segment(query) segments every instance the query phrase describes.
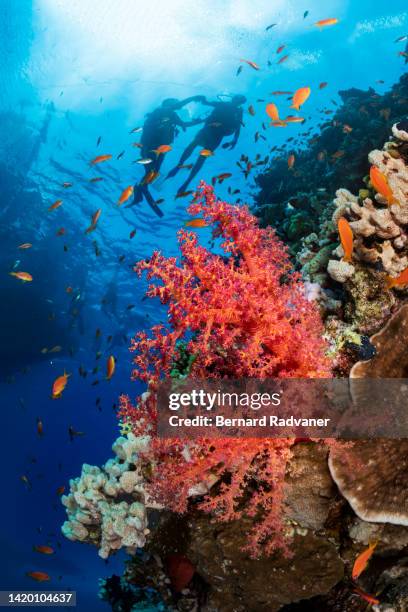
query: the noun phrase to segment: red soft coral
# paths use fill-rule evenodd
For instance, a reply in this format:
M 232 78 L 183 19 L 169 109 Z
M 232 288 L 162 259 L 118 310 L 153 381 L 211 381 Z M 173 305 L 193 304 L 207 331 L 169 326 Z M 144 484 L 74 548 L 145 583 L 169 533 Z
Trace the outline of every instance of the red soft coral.
M 225 256 L 214 254 L 199 245 L 196 234 L 182 230 L 178 233 L 182 257 L 180 262 L 155 252 L 149 261 L 136 264 L 138 275 L 147 272 L 148 279 L 158 279 L 162 284 L 151 284 L 146 295 L 158 298 L 167 306 L 169 327 L 155 326 L 151 339 L 141 332 L 132 342 L 131 350 L 135 353 L 133 377 L 148 383 L 148 391 L 133 407 L 127 397 L 122 397 L 119 416 L 133 426 L 135 432 L 153 434 L 152 457 L 155 465 L 150 494 L 177 512 L 185 511 L 193 487 L 219 483 L 200 506 L 222 520 L 236 519 L 244 515 L 254 517 L 254 527 L 249 537 L 248 547 L 252 554 L 269 553 L 275 547 L 285 548 L 282 519 L 285 468 L 294 441 L 289 439 L 226 439 L 185 441 L 159 439 L 154 436 L 156 421 L 156 393 L 159 380 L 169 375 L 174 364 L 180 358 L 178 342 L 184 340 L 188 354 L 195 357 L 189 374 L 194 378 L 226 377 L 230 378 L 327 377 L 331 375 L 322 335 L 322 324 L 316 307 L 306 299 L 299 274 L 293 271 L 286 249 L 272 228 L 262 229 L 246 207 L 231 205 L 217 200 L 211 187 L 202 183 L 188 211 L 193 215 L 201 215 L 214 229 L 214 235 L 221 238 Z

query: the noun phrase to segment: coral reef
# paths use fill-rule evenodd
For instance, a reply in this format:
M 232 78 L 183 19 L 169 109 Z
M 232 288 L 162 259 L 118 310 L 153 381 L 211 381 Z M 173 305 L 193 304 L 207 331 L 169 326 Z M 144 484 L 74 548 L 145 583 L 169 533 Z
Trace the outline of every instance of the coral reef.
M 62 502 L 67 511 L 68 519 L 62 526 L 62 532 L 69 539 L 90 543 L 99 546 L 99 555 L 103 558 L 107 558 L 111 552 L 124 547 L 130 552 L 135 552 L 136 548 L 144 546 L 148 532 L 146 506 L 150 504 L 144 488 L 144 479 L 140 454 L 147 449 L 148 438 L 137 438 L 130 432 L 127 437 L 119 437 L 112 446 L 115 456 L 101 468 L 84 464 L 80 478 L 70 480 L 70 493 L 62 497 Z
M 299 277 L 291 268 L 286 251 L 272 229 L 261 229 L 246 208 L 217 201 L 211 188 L 202 184 L 189 211 L 194 216 L 202 215 L 207 224 L 215 226 L 215 235 L 221 238 L 225 256 L 214 255 L 199 245 L 194 234 L 182 231 L 179 236 L 182 259 L 180 263 L 155 252 L 149 261 L 138 264 L 136 270 L 163 283 L 149 285 L 148 296 L 157 297 L 168 307 L 170 328 L 154 327 L 152 339 L 141 333 L 134 339 L 131 349 L 135 352 L 133 378 L 148 383 L 148 392 L 134 407 L 128 397 L 122 397 L 119 415 L 122 421 L 132 425 L 134 433 L 153 435 L 156 421 L 156 390 L 159 379 L 169 374 L 180 359 L 179 343 L 184 340 L 183 350 L 196 357 L 189 367 L 192 378 L 225 377 L 330 377 L 329 362 L 325 356 L 321 321 L 316 307 L 306 299 L 304 287 Z M 185 442 L 153 437 L 150 458 L 154 466 L 149 490 L 157 501 L 178 512 L 186 511 L 190 494 L 217 483 L 200 506 L 222 521 L 229 521 L 246 515 L 259 517 L 245 543 L 252 554 L 269 553 L 277 546 L 287 548 L 282 525 L 282 505 L 285 470 L 293 440 L 264 439 L 208 440 Z
M 331 117 L 319 125 L 320 130 L 312 133 L 310 128 L 301 132 L 298 138 L 292 142 L 272 149 L 273 156 L 267 170 L 257 175 L 256 182 L 260 189 L 256 197 L 255 213 L 261 220 L 262 225 L 272 224 L 294 253 L 299 250 L 300 238 L 310 233 L 310 223 L 314 224 L 312 231 L 319 233 L 322 217 L 322 206 L 329 207 L 336 191 L 340 185 L 355 193 L 361 186 L 361 179 L 366 173 L 366 162 L 368 153 L 385 142 L 393 124 L 400 123 L 400 128 L 394 131 L 394 136 L 401 141 L 406 137 L 405 110 L 408 97 L 408 75 L 404 74 L 388 93 L 380 95 L 371 88 L 367 91 L 352 89 L 338 92 L 343 104 L 332 111 L 322 108 L 322 115 L 331 113 Z M 287 159 L 290 151 L 296 158 L 295 168 L 288 170 Z

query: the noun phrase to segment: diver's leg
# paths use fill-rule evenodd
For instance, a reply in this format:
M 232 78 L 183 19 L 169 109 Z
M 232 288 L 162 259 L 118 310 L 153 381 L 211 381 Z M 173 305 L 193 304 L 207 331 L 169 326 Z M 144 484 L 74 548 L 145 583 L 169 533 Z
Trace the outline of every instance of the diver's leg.
M 174 177 L 178 172 L 180 170 L 179 166 L 183 165 L 185 162 L 191 155 L 198 144 L 195 139 L 191 144 L 187 146 L 179 160 L 178 164 L 168 173 L 166 179 Z
M 180 194 L 186 191 L 188 186 L 193 179 L 198 173 L 201 169 L 204 164 L 205 160 L 205 157 L 200 155 L 194 165 L 190 172 L 188 177 L 184 183 L 182 184 L 177 193 Z
M 162 217 L 163 217 L 163 213 L 161 209 L 156 205 L 155 201 L 150 192 L 147 185 L 143 185 L 142 187 L 142 191 L 145 198 L 148 203 L 157 216 Z

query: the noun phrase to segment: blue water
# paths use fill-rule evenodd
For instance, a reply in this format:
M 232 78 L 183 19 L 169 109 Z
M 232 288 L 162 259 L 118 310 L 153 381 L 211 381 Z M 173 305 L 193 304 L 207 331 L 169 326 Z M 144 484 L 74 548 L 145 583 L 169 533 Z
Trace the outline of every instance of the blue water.
M 248 97 L 239 143 L 234 151 L 219 150 L 205 164 L 198 178 L 207 180 L 223 172 L 232 172 L 234 177 L 217 188 L 218 196 L 227 198 L 228 185 L 241 189 L 241 198 L 251 205 L 256 189 L 253 173 L 246 181 L 235 165 L 241 154 L 266 156 L 272 144 L 282 144 L 289 135 L 299 135 L 304 128 L 296 124 L 285 130 L 268 130 L 268 140 L 254 143 L 254 133 L 265 119 L 263 99 L 288 110 L 289 101 L 268 95 L 273 90 L 290 90 L 309 85 L 313 92 L 303 111 L 309 126 L 317 122 L 320 108 L 331 108 L 339 90 L 355 87 L 386 92 L 405 71 L 404 58 L 397 55 L 406 45 L 393 41 L 408 32 L 408 12 L 405 0 L 386 2 L 328 0 L 323 7 L 320 1 L 184 0 L 136 2 L 129 0 L 0 1 L 0 114 L 3 135 L 0 142 L 1 192 L 0 234 L 2 238 L 0 262 L 3 331 L 8 340 L 3 346 L 0 390 L 3 430 L 1 449 L 1 589 L 27 589 L 39 587 L 24 574 L 35 569 L 51 574 L 50 589 L 77 589 L 79 611 L 108 609 L 97 597 L 98 578 L 123 571 L 124 553 L 111 558 L 106 566 L 94 548 L 65 540 L 59 531 L 65 515 L 55 490 L 80 473 L 83 462 L 100 465 L 111 456 L 110 446 L 118 431 L 113 406 L 121 392 L 137 394 L 130 380 L 131 361 L 127 348 L 131 335 L 164 318 L 163 310 L 150 300 L 142 301 L 145 284 L 132 272 L 131 265 L 159 248 L 167 255 L 177 254 L 176 232 L 188 218 L 185 199 L 173 199 L 186 171 L 167 183 L 160 180 L 151 187 L 155 199 L 164 198 L 160 220 L 144 202 L 129 210 L 115 205 L 122 190 L 142 178 L 144 168 L 132 163 L 140 154 L 132 145 L 141 135 L 128 133 L 143 123 L 145 114 L 160 105 L 163 98 L 202 94 L 211 99 L 241 92 Z M 173 166 L 198 128 L 193 127 L 180 134 L 164 161 L 163 175 Z M 65 370 L 72 374 L 61 400 L 50 400 L 52 381 Z M 117 289 L 116 312 L 101 310 L 101 301 L 111 280 Z M 193 102 L 178 113 L 184 120 L 206 115 L 209 109 Z M 117 359 L 117 371 L 110 383 L 104 380 L 106 357 L 112 352 Z M 35 281 L 24 285 L 7 274 L 14 268 L 31 272 Z M 338 25 L 319 31 L 312 23 L 328 17 L 338 17 Z M 50 557 L 33 552 L 32 546 L 50 543 L 57 551 Z M 101 154 L 113 154 L 113 160 L 91 169 L 88 161 Z M 96 231 L 85 236 L 92 215 L 99 208 L 103 209 Z M 69 285 L 79 294 L 80 316 L 74 318 L 72 295 L 65 291 Z M 243 58 L 255 61 L 262 68 L 258 72 L 238 61 Z M 41 348 L 48 348 L 61 344 L 61 352 L 42 355 Z M 47 207 L 61 197 L 64 205 L 49 213 Z M 68 426 L 86 434 L 69 439 Z M 44 436 L 37 435 L 37 417 L 43 421 Z M 208 230 L 199 230 L 204 245 L 209 243 Z M 34 245 L 28 251 L 16 249 L 24 241 Z M 80 364 L 89 371 L 87 378 L 78 376 Z M 277 59 L 288 52 L 287 62 L 277 66 Z M 279 44 L 288 45 L 279 57 L 275 54 Z M 104 182 L 89 183 L 93 176 L 103 176 Z M 255 107 L 255 117 L 246 111 L 250 102 Z M 117 335 L 112 347 L 106 342 L 109 335 Z M 97 363 L 102 370 L 94 375 L 89 372 Z M 324 91 L 317 88 L 321 81 L 329 82 Z M 64 181 L 74 183 L 68 190 L 61 187 Z M 65 229 L 65 236 L 55 236 L 60 227 Z M 28 477 L 31 487 L 22 482 L 21 475 Z M 96 338 L 97 327 L 101 330 L 101 341 Z M 96 256 L 94 240 L 101 253 Z M 238 65 L 245 66 L 237 77 Z M 266 25 L 278 24 L 266 32 Z M 134 228 L 137 236 L 128 238 Z

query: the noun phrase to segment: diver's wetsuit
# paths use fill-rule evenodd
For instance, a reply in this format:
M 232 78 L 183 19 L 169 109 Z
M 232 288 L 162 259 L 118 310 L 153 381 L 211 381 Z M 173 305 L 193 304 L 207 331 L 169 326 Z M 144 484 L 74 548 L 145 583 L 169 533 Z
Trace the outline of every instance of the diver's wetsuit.
M 152 162 L 144 166 L 145 172 L 144 181 L 151 171 L 158 173 L 162 164 L 164 159 L 164 155 L 154 153 L 154 150 L 163 145 L 172 145 L 177 134 L 177 127 L 185 128 L 202 123 L 202 119 L 196 119 L 189 122 L 185 122 L 179 117 L 175 111 L 179 110 L 184 106 L 192 101 L 205 101 L 205 96 L 192 96 L 181 101 L 172 99 L 165 100 L 160 107 L 148 114 L 143 127 L 143 131 L 141 141 L 142 146 L 141 151 L 142 158 L 152 158 Z M 157 205 L 149 191 L 147 184 L 142 180 L 140 184 L 135 185 L 133 201 L 125 207 L 131 207 L 140 202 L 145 197 L 148 203 L 157 215 L 162 217 L 163 213 Z
M 247 99 L 243 96 L 234 96 L 230 102 L 203 102 L 203 104 L 213 107 L 213 110 L 206 120 L 203 128 L 199 130 L 194 139 L 187 147 L 183 153 L 176 167 L 167 174 L 167 178 L 175 176 L 180 168 L 190 156 L 197 146 L 214 152 L 218 148 L 225 136 L 234 135 L 233 140 L 227 144 L 223 144 L 224 148 L 228 147 L 234 148 L 237 143 L 242 125 L 243 111 L 241 106 Z M 200 170 L 204 163 L 206 158 L 200 155 L 196 161 L 187 179 L 179 189 L 178 193 L 184 192 L 192 180 Z

